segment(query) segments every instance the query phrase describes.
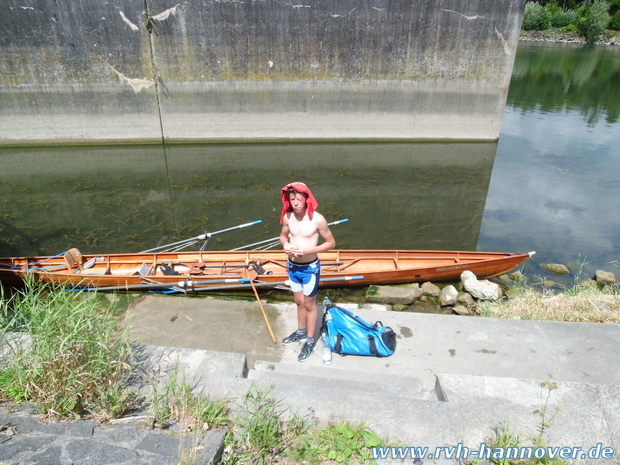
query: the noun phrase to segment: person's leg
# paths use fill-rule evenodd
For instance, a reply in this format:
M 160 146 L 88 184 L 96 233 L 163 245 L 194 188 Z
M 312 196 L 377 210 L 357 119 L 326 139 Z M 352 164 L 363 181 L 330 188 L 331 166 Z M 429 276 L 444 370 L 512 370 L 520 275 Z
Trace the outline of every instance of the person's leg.
M 305 306 L 305 297 L 302 290 L 294 292 L 293 293 L 294 300 L 297 308 L 297 318 L 298 322 L 297 326 L 297 330 L 287 337 L 282 340 L 283 345 L 289 345 L 306 339 L 308 335 L 307 328 L 307 312 Z
M 304 310 L 304 321 L 307 332 L 308 337 L 314 338 L 316 329 L 317 318 L 318 312 L 316 302 L 316 295 L 312 296 L 303 296 L 304 300 L 303 304 Z
M 303 293 L 303 290 L 298 292 L 294 292 L 293 295 L 294 299 L 297 309 L 298 329 L 307 329 L 307 316 L 306 301 L 306 297 Z
M 306 326 L 307 336 L 306 341 L 303 346 L 298 357 L 298 361 L 302 362 L 308 359 L 312 354 L 317 344 L 315 338 L 318 311 L 316 304 L 316 292 L 312 295 L 308 296 L 304 296 L 304 301 L 303 310 L 305 313 L 304 317 Z

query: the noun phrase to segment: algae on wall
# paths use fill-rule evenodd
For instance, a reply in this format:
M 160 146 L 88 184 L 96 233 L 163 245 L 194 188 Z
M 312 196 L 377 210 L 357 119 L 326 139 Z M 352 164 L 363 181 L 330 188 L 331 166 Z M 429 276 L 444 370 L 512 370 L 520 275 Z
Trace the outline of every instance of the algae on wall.
M 9 5 L 0 11 L 3 27 L 0 36 L 0 91 L 4 103 L 0 111 L 0 143 L 16 142 L 162 140 L 393 139 L 498 139 L 523 10 L 524 0 L 477 0 L 465 3 L 454 0 L 408 2 L 381 0 L 318 0 L 297 4 L 282 0 L 221 2 L 208 0 L 176 4 L 161 0 L 141 2 L 101 2 L 97 0 L 32 0 L 26 8 L 17 0 L 7 0 Z

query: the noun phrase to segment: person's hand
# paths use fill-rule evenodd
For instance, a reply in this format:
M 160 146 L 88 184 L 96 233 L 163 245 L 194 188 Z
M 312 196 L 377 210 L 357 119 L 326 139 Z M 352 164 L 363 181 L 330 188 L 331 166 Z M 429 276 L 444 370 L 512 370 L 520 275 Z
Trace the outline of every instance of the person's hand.
M 284 251 L 290 256 L 294 257 L 298 257 L 303 256 L 303 251 L 299 249 L 296 245 L 290 244 L 286 244 L 284 247 Z

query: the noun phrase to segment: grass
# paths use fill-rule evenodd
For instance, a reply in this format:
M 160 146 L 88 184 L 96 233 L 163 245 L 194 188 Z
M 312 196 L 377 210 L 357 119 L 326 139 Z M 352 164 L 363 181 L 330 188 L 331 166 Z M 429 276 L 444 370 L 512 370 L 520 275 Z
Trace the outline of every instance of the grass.
M 292 414 L 271 396 L 271 390 L 253 386 L 243 397 L 239 414 L 235 419 L 231 429 L 222 463 L 226 464 L 249 463 L 257 464 L 280 463 L 306 463 L 312 465 L 323 463 L 342 463 L 346 464 L 371 463 L 371 448 L 382 445 L 382 439 L 362 424 L 355 424 L 345 421 L 321 424 L 316 417 L 314 411 L 311 407 L 306 415 Z
M 39 404 L 43 412 L 64 416 L 79 415 L 87 411 L 102 419 L 121 416 L 135 405 L 136 395 L 126 387 L 131 371 L 130 359 L 131 353 L 127 332 L 119 331 L 112 313 L 114 304 L 95 294 L 82 292 L 68 292 L 55 285 L 43 285 L 28 281 L 25 289 L 9 298 L 0 298 L 0 335 L 8 335 L 4 359 L 0 371 L 0 397 Z
M 541 389 L 541 408 L 534 410 L 531 414 L 539 416 L 539 423 L 537 427 L 538 436 L 522 438 L 510 430 L 508 422 L 504 423 L 500 428 L 496 428 L 493 435 L 485 439 L 485 443 L 494 452 L 490 462 L 496 465 L 564 465 L 568 462 L 557 457 L 549 458 L 546 454 L 540 457 L 535 456 L 525 457 L 521 455 L 524 451 L 523 445 L 533 449 L 546 449 L 548 446 L 544 439 L 557 413 L 561 411 L 557 406 L 553 413 L 549 414 L 549 404 L 552 393 L 557 387 L 556 383 L 548 381 L 539 382 Z
M 530 287 L 523 281 L 519 282 L 509 291 L 507 299 L 498 301 L 480 301 L 476 303 L 475 312 L 479 315 L 487 317 L 529 320 L 605 323 L 620 323 L 620 291 L 617 285 L 600 289 L 595 281 L 585 280 L 576 282 L 574 286 L 558 293 L 554 290 L 544 287 L 543 280 L 541 289 Z
M 209 396 L 196 394 L 194 388 L 187 381 L 184 374 L 180 374 L 178 363 L 161 386 L 154 381 L 149 397 L 150 401 L 150 409 L 157 425 L 165 427 L 174 422 L 182 423 L 184 431 L 206 430 L 226 426 L 228 422 L 228 399 L 212 400 Z

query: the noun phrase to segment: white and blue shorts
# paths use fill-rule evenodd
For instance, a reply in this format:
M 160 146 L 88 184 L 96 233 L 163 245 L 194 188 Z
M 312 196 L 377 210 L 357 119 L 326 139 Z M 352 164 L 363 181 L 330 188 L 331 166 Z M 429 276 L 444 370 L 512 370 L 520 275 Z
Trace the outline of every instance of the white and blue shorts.
M 303 291 L 303 294 L 310 297 L 315 296 L 318 292 L 320 276 L 320 263 L 318 258 L 313 261 L 308 263 L 296 263 L 289 260 L 287 266 L 290 286 L 293 293 Z

